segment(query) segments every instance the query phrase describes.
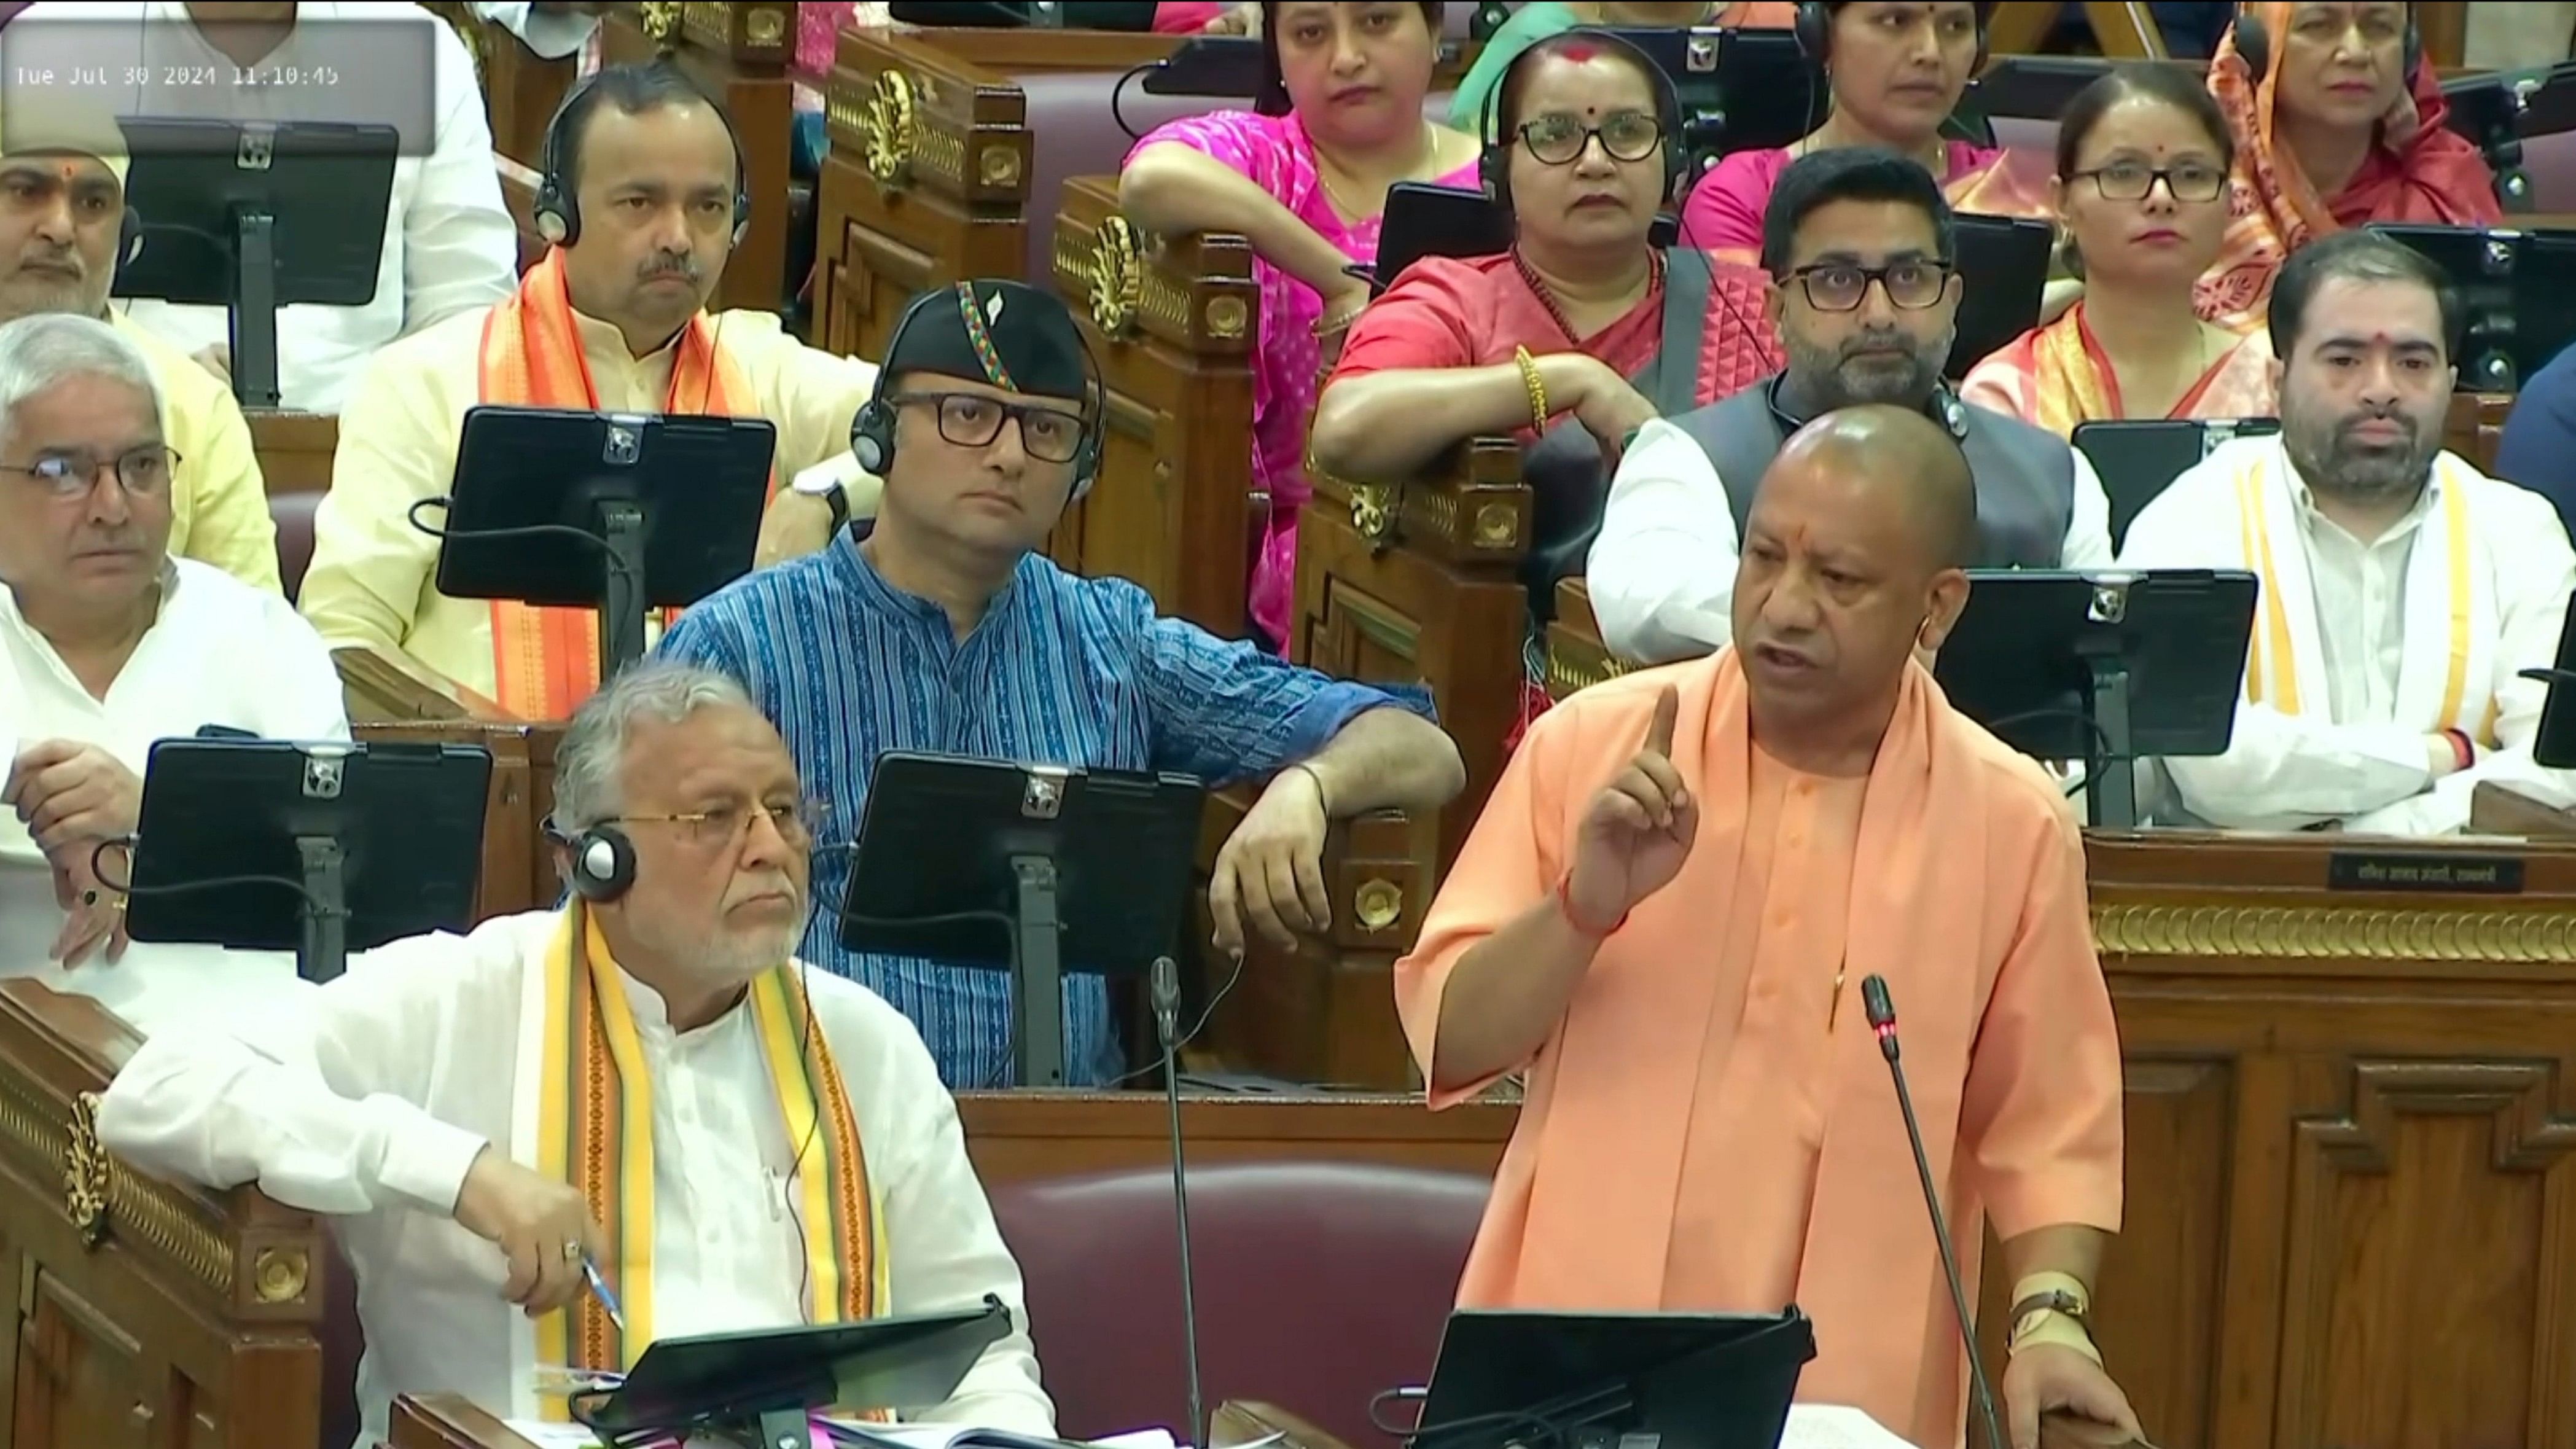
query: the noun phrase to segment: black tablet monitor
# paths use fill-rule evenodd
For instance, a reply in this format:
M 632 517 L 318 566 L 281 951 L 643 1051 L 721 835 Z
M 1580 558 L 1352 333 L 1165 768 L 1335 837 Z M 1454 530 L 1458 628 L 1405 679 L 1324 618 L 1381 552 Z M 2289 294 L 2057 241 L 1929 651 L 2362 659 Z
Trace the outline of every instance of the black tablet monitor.
M 1411 1449 L 1502 1449 L 1509 1445 L 1643 1442 L 1676 1445 L 1779 1444 L 1803 1366 L 1816 1355 L 1813 1326 L 1794 1306 L 1776 1314 L 1602 1313 L 1460 1310 L 1447 1321 Z
M 2201 462 L 2213 449 L 2236 438 L 2278 435 L 2281 427 L 2277 418 L 2227 420 L 2169 419 L 2098 420 L 2081 423 L 2073 430 L 2070 441 L 2090 461 L 2108 496 L 2114 553 L 2125 544 L 2126 534 L 2137 516 L 2179 476 Z
M 2038 325 L 2051 263 L 2054 234 L 2046 223 L 2031 219 L 1962 214 L 1956 217 L 1956 262 L 1962 288 L 1953 347 L 1944 373 L 1953 380 L 1961 379 L 1977 363 Z

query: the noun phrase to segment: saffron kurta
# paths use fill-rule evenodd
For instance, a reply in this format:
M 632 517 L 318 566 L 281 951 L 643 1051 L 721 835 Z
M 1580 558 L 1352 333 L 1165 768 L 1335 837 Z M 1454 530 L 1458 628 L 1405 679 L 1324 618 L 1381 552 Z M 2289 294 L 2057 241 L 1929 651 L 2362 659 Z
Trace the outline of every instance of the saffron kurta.
M 1885 975 L 1898 1009 L 1910 1082 L 1961 1260 L 1972 1284 L 1988 1214 L 2003 1238 L 2062 1223 L 2117 1229 L 2121 1196 L 2121 1072 L 2115 1024 L 2089 932 L 2080 837 L 2054 782 L 1948 706 L 1928 674 L 1910 666 L 1893 724 L 1868 777 L 1836 780 L 1790 770 L 1751 745 L 1742 670 L 1732 650 L 1587 689 L 1540 719 L 1513 756 L 1396 978 L 1399 1012 L 1428 1077 L 1444 987 L 1469 948 L 1550 895 L 1566 869 L 1587 803 L 1641 745 L 1662 687 L 1680 690 L 1674 765 L 1701 805 L 1701 832 L 1681 872 L 1604 943 L 1555 1031 L 1528 1065 L 1527 1096 L 1460 1290 L 1461 1306 L 1772 1312 L 1793 1301 L 1815 1319 L 1820 1354 L 1800 1381 L 1801 1399 L 1855 1405 L 1922 1446 L 1957 1444 L 1963 1424 L 1963 1361 L 1901 1119 L 1859 998 L 1864 976 Z M 1435 1108 L 1483 1087 L 1434 1091 Z

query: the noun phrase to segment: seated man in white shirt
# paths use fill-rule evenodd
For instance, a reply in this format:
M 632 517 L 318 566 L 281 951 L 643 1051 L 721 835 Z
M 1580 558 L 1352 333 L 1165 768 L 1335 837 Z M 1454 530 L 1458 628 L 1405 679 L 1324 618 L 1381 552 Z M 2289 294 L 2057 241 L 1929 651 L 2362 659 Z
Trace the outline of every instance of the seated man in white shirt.
M 476 20 L 498 25 L 517 37 L 533 55 L 545 60 L 560 60 L 587 54 L 607 6 L 599 0 L 474 0 L 466 7 Z
M 66 313 L 38 313 L 0 325 L 0 691 L 0 897 L 0 975 L 42 975 L 55 987 L 94 995 L 145 1032 L 254 983 L 292 980 L 292 960 L 179 946 L 125 946 L 120 852 L 108 851 L 108 880 L 94 866 L 101 847 L 135 832 L 146 754 L 157 739 L 194 734 L 208 724 L 281 739 L 346 737 L 341 683 L 318 636 L 283 599 L 206 565 L 167 556 L 174 464 L 153 368 L 132 341 L 102 321 Z
M 2245 569 L 2260 579 L 2246 679 L 2229 750 L 2220 757 L 2163 761 L 2188 815 L 2208 824 L 2260 830 L 2333 825 L 2350 832 L 2418 836 L 2463 829 L 2478 781 L 2513 781 L 2557 805 L 2576 799 L 2576 773 L 2541 769 L 2531 755 L 2547 688 L 2518 674 L 2553 662 L 2576 574 L 2576 549 L 2547 499 L 2484 474 L 2440 446 L 2457 373 L 2449 355 L 2461 332 L 2461 302 L 2441 273 L 2403 244 L 2350 231 L 2303 247 L 2282 266 L 2269 307 L 2282 433 L 2224 443 L 2155 498 L 2130 526 L 2122 567 Z
M 917 1032 L 866 988 L 791 958 L 809 915 L 810 804 L 782 739 L 730 678 L 694 667 L 650 662 L 621 673 L 579 709 L 558 750 L 555 826 L 571 899 L 565 909 L 489 920 L 466 937 L 431 935 L 382 947 L 290 1008 L 154 1038 L 124 1067 L 99 1107 L 102 1141 L 147 1169 L 215 1187 L 250 1182 L 286 1205 L 329 1214 L 355 1269 L 367 1348 L 358 1376 L 364 1444 L 383 1439 L 393 1396 L 446 1390 L 518 1419 L 563 1416 L 532 1382 L 538 1365 L 623 1371 L 656 1338 L 1007 1304 L 1015 1319 L 942 1406 L 899 1406 L 927 1420 L 1051 1435 L 1053 1419 L 1025 1329 L 1021 1280 L 965 1152 L 957 1113 Z M 623 1307 L 622 1327 L 584 1286 L 587 1262 Z
M 131 74 L 203 79 L 128 89 L 118 113 L 215 117 L 231 120 L 373 122 L 402 130 L 373 301 L 352 307 L 299 304 L 281 308 L 278 320 L 280 402 L 284 408 L 335 414 L 368 357 L 398 338 L 505 297 L 517 276 L 517 232 L 503 201 L 482 97 L 471 56 L 451 29 L 419 5 L 388 0 L 46 0 L 12 23 L 1 51 L 9 66 L 78 65 L 116 78 Z M 231 359 L 227 308 L 135 299 L 128 315 L 228 376 Z
M 1924 411 L 1947 430 L 1967 454 L 1978 492 L 1981 539 L 1974 567 L 2090 568 L 2111 562 L 2108 500 L 2092 467 L 2067 441 L 2003 414 L 1961 402 L 1942 381 L 1964 282 L 1957 270 L 1954 215 L 1935 178 L 1915 160 L 1876 148 L 1837 147 L 1800 158 L 1783 170 L 1766 209 L 1762 267 L 1773 276 L 1770 310 L 1788 360 L 1783 373 L 1709 406 L 1644 424 L 1619 461 L 1587 566 L 1590 601 L 1609 649 L 1625 659 L 1654 664 L 1704 655 L 1727 643 L 1738 551 L 1755 486 L 1782 443 L 1808 421 L 1848 405 L 1891 404 Z

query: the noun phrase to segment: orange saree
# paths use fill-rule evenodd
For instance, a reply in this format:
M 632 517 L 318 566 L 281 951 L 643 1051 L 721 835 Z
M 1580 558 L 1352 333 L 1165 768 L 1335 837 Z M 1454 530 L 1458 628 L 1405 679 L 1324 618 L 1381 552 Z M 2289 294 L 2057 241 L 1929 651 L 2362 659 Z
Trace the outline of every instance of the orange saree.
M 558 250 L 550 252 L 524 275 L 517 290 L 494 307 L 485 322 L 479 358 L 479 400 L 496 405 L 586 410 L 599 408 L 597 392 L 582 348 Z M 510 714 L 523 719 L 563 719 L 598 686 L 600 670 L 596 611 L 495 601 L 492 625 L 497 700 Z M 673 363 L 662 411 L 720 416 L 755 416 L 760 409 L 741 370 L 718 350 L 704 311 L 691 318 L 672 345 Z
M 1961 398 L 1973 404 L 2008 414 L 2063 437 L 2084 422 L 2138 417 L 2122 399 L 2115 368 L 2086 323 L 2081 302 L 2058 320 L 2028 332 L 1971 368 L 1961 387 Z M 2266 336 L 2259 332 L 2243 337 L 2215 360 L 2165 415 L 2167 419 L 2226 419 L 2274 416 L 2278 406 L 2267 368 L 2272 356 Z
M 2475 145 L 2444 126 L 2447 108 L 2431 65 L 2418 61 L 2399 97 L 2380 122 L 2378 139 L 2361 171 L 2331 200 L 2321 196 L 2277 132 L 2276 91 L 2285 45 L 2273 45 L 2266 74 L 2257 77 L 2235 47 L 2232 30 L 2211 63 L 2209 85 L 2229 123 L 2237 149 L 2229 201 L 2231 218 L 2219 260 L 2202 279 L 2196 301 L 2201 316 L 2244 333 L 2264 323 L 2273 280 L 2287 254 L 2319 236 L 2374 223 L 2417 223 L 2470 226 L 2491 225 L 2503 217 L 2492 173 Z M 2246 7 L 2275 37 L 2287 34 L 2292 4 L 2264 2 Z

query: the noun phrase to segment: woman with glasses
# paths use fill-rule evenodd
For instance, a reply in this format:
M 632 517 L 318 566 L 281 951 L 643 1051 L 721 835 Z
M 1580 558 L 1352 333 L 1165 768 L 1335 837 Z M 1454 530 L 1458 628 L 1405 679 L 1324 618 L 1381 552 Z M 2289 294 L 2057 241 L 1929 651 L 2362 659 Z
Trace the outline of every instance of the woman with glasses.
M 1733 152 L 1697 180 L 1683 208 L 1681 222 L 1685 242 L 1732 260 L 1755 262 L 1763 247 L 1763 217 L 1780 173 L 1798 157 L 1838 147 L 1874 146 L 1917 160 L 1939 181 L 1954 211 L 2011 216 L 2042 216 L 2048 205 L 2035 178 L 2006 163 L 2004 151 L 1942 134 L 1983 57 L 1992 3 L 1861 0 L 1804 6 L 1799 32 L 1805 57 L 1824 83 L 1829 111 L 1820 127 L 1788 147 Z
M 1469 259 L 1427 258 L 1409 267 L 1361 317 L 1320 400 L 1310 440 L 1312 466 L 1336 476 L 1375 480 L 1414 474 L 1455 444 L 1474 436 L 1511 435 L 1530 445 L 1524 472 L 1533 489 L 1533 602 L 1544 612 L 1556 576 L 1577 571 L 1602 512 L 1610 457 L 1649 418 L 1688 410 L 1750 384 L 1778 365 L 1779 347 L 1762 309 L 1765 279 L 1757 270 L 1651 245 L 1650 229 L 1674 182 L 1669 94 L 1651 60 L 1614 36 L 1577 29 L 1537 42 L 1504 75 L 1499 92 L 1489 179 L 1515 221 L 1516 243 L 1505 255 Z
M 2085 280 L 2084 301 L 1975 365 L 1962 385 L 1963 398 L 2066 436 L 2083 421 L 2127 419 L 2270 417 L 2276 408 L 2270 345 L 2262 333 L 2244 336 L 2201 319 L 2194 311 L 2194 285 L 2217 256 L 2227 221 L 2225 200 L 2234 147 L 2221 113 L 2197 77 L 2175 66 L 2147 65 L 2113 71 L 2079 93 L 2060 119 L 2055 187 L 2066 260 Z
M 2208 85 L 2227 119 L 2236 151 L 2227 230 L 2219 259 L 2200 285 L 2200 313 L 2244 333 L 2264 322 L 2274 277 L 2286 256 L 2317 237 L 2380 222 L 2483 226 L 2503 219 L 2491 171 L 2475 144 L 2445 127 L 2447 107 L 2405 3 L 2265 3 L 2244 5 L 2211 64 Z
M 1263 0 L 1260 31 L 1267 75 L 1256 111 L 1219 111 L 1171 122 L 1146 135 L 1127 159 L 1119 185 L 1122 208 L 1139 226 L 1159 234 L 1214 230 L 1245 235 L 1255 252 L 1254 277 L 1260 293 L 1259 347 L 1253 356 L 1252 488 L 1269 498 L 1270 514 L 1251 562 L 1251 621 L 1275 648 L 1286 639 L 1294 574 L 1296 517 L 1310 492 L 1299 463 L 1325 349 L 1336 347 L 1371 294 L 1364 268 L 1375 258 L 1387 190 L 1404 180 L 1473 186 L 1476 141 L 1425 118 L 1444 7 L 1436 0 L 1380 0 L 1352 5 L 1313 0 Z

